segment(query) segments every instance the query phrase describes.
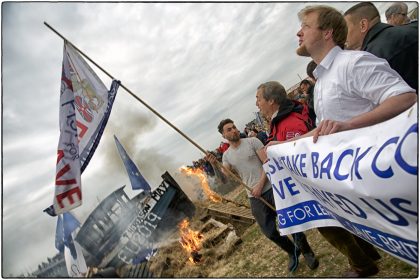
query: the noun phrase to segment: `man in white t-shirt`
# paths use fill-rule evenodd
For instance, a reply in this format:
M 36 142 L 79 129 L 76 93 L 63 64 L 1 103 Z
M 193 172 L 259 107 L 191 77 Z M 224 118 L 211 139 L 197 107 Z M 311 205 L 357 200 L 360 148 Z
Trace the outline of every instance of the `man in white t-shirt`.
M 225 139 L 229 141 L 230 146 L 225 152 L 222 159 L 223 165 L 239 175 L 239 176 L 246 185 L 252 188 L 252 192 L 247 190 L 252 212 L 257 222 L 265 236 L 288 253 L 289 257 L 289 263 L 288 268 L 292 273 L 296 270 L 299 263 L 299 255 L 302 253 L 309 268 L 314 269 L 318 267 L 319 263 L 308 243 L 304 233 L 297 233 L 292 235 L 295 244 L 286 236 L 281 236 L 278 231 L 276 221 L 278 215 L 258 198 L 262 198 L 274 207 L 274 200 L 272 187 L 262 167 L 262 164 L 256 151 L 264 147 L 260 140 L 254 137 L 248 138 L 240 138 L 240 133 L 231 119 L 225 119 L 220 122 L 218 129 Z M 215 164 L 216 158 L 209 153 L 206 157 L 211 163 Z
M 396 116 L 412 106 L 418 100 L 415 92 L 389 65 L 385 60 L 366 52 L 358 51 L 343 51 L 347 35 L 347 26 L 342 14 L 332 7 L 318 5 L 320 6 L 309 6 L 300 11 L 298 15 L 301 22 L 301 28 L 297 34 L 299 38 L 299 46 L 296 51 L 299 56 L 310 56 L 317 65 L 313 73 L 317 80 L 314 89 L 314 105 L 317 118 L 317 128 L 306 134 L 295 139 L 312 136 L 315 144 L 319 136 L 332 134 L 337 132 L 370 126 L 387 120 Z M 343 277 L 368 277 L 377 273 L 378 269 L 375 263 L 380 257 L 372 245 L 342 229 L 337 227 L 318 228 L 322 235 L 336 248 L 348 258 L 351 269 L 345 273 Z

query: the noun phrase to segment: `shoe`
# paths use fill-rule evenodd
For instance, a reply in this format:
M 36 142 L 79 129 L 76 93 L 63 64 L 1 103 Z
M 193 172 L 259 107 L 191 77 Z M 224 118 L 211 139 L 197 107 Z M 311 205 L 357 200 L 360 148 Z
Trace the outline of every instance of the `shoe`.
M 352 269 L 346 272 L 342 275 L 342 277 L 347 278 L 364 278 L 375 275 L 376 274 L 380 271 L 379 270 L 377 266 L 373 266 L 368 269 L 362 271 L 358 271 L 354 269 Z
M 305 253 L 303 254 L 305 261 L 306 265 L 312 270 L 316 269 L 319 265 L 319 261 L 318 260 L 313 252 L 308 252 L 310 253 Z
M 296 271 L 299 264 L 299 257 L 301 253 L 298 249 L 294 251 L 296 252 L 290 253 L 289 254 L 289 261 L 288 268 L 289 272 L 293 272 Z
M 375 252 L 368 255 L 374 262 L 379 262 L 381 259 L 381 255 L 377 252 L 375 250 Z

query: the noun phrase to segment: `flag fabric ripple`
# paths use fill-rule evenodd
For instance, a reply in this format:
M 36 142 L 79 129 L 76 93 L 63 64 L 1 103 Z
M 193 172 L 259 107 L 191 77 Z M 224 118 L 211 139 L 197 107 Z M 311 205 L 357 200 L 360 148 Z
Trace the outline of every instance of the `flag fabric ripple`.
M 133 190 L 144 190 L 147 194 L 151 190 L 150 186 L 143 176 L 142 175 L 135 164 L 128 155 L 116 136 L 114 134 L 114 137 L 118 151 L 126 168 L 127 173 L 129 177 L 132 187 Z
M 114 80 L 109 91 L 107 89 L 103 83 L 81 56 L 69 43 L 65 42 L 64 47 L 60 97 L 60 113 L 59 117 L 60 131 L 60 135 L 57 154 L 57 162 L 53 211 L 43 210 L 49 214 L 60 214 L 82 205 L 81 179 L 81 174 L 87 166 L 97 147 L 110 114 L 120 82 Z

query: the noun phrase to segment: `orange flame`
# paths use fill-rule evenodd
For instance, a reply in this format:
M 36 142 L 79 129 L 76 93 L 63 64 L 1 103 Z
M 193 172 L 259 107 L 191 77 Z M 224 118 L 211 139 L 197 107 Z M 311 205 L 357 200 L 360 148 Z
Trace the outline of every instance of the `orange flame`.
M 206 177 L 202 170 L 198 168 L 192 169 L 194 168 L 182 167 L 181 168 L 181 172 L 182 172 L 188 175 L 194 175 L 198 177 L 201 182 L 201 185 L 207 197 L 214 202 L 220 202 L 223 200 L 222 199 L 217 193 L 213 192 L 210 188 Z
M 197 254 L 200 249 L 201 249 L 201 245 L 203 237 L 203 235 L 197 231 L 194 231 L 189 228 L 189 221 L 185 218 L 179 225 L 181 239 L 180 242 L 182 246 L 189 254 L 190 255 L 189 260 L 192 263 L 199 263 L 199 258 L 198 260 L 194 258 L 193 259 L 193 254 Z

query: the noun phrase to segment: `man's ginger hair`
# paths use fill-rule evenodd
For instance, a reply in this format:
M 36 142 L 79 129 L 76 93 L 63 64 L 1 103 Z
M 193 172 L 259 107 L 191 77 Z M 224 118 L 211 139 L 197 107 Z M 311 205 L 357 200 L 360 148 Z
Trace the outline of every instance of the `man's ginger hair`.
M 322 5 L 315 6 L 308 6 L 301 10 L 298 14 L 299 19 L 302 21 L 304 16 L 314 12 L 318 14 L 318 28 L 323 31 L 325 30 L 332 29 L 333 31 L 332 35 L 334 43 L 340 47 L 344 48 L 347 36 L 347 25 L 342 14 L 334 8 L 328 6 Z

